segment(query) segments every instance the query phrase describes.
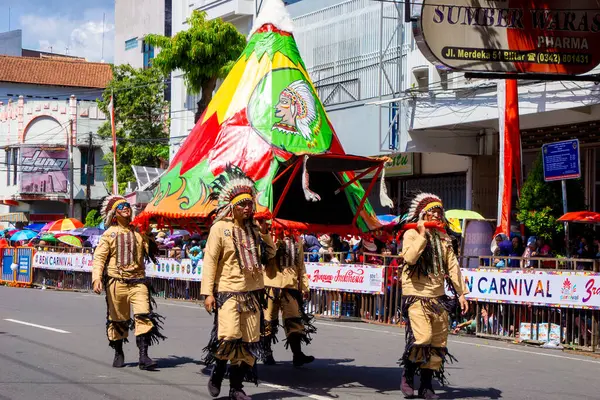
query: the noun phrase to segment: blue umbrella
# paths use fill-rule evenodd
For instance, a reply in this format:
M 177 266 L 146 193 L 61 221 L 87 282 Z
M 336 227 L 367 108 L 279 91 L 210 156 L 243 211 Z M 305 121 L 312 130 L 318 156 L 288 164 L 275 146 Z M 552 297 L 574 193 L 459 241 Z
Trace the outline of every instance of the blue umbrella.
M 36 232 L 32 230 L 26 229 L 15 233 L 10 238 L 11 241 L 22 241 L 29 240 L 37 236 L 37 232 Z
M 32 230 L 38 232 L 40 232 L 42 228 L 47 224 L 45 223 L 33 223 L 25 227 L 25 229 Z

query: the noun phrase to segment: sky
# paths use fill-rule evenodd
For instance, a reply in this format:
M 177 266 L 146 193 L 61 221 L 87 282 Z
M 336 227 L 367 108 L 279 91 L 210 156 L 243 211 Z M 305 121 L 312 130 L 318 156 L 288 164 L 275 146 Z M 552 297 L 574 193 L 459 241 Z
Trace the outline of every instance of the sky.
M 114 0 L 22 0 L 18 1 L 10 0 L 0 0 L 0 32 L 9 31 L 9 20 L 8 15 L 10 6 L 10 30 L 21 29 L 23 37 L 23 48 L 85 57 L 89 61 L 99 61 L 112 62 L 114 49 Z M 104 32 L 104 46 L 102 46 L 103 28 L 103 15 L 105 15 Z

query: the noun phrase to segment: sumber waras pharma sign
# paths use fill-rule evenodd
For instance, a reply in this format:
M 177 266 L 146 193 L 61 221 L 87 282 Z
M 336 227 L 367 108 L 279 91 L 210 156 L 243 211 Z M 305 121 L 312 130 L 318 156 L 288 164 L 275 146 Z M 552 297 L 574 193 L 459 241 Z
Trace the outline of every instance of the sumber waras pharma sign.
M 466 71 L 507 72 L 528 72 L 558 74 L 581 74 L 591 70 L 600 63 L 600 2 L 596 0 L 496 0 L 422 0 L 420 16 L 413 26 L 413 31 L 420 49 L 432 63 L 451 69 Z

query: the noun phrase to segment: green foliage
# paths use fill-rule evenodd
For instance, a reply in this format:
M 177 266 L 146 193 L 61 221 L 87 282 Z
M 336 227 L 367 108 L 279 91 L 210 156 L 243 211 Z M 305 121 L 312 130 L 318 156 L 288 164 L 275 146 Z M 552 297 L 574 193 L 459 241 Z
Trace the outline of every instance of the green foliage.
M 99 225 L 102 221 L 102 217 L 98 211 L 96 210 L 92 210 L 86 215 L 85 222 L 85 226 L 88 227 L 95 227 Z
M 135 165 L 151 167 L 160 167 L 161 160 L 168 160 L 169 156 L 168 139 L 168 103 L 164 99 L 165 84 L 163 75 L 157 68 L 141 69 L 136 69 L 128 65 L 113 66 L 113 79 L 103 94 L 103 98 L 99 103 L 99 108 L 109 116 L 108 107 L 112 93 L 114 93 L 116 134 L 117 138 L 117 179 L 119 183 L 119 192 L 123 194 L 128 182 L 136 181 L 131 166 Z M 113 156 L 111 151 L 104 156 L 106 164 L 103 170 L 110 188 L 112 186 L 112 172 Z M 110 119 L 99 129 L 99 135 L 104 138 L 112 139 Z
M 552 238 L 563 231 L 563 224 L 557 221 L 563 214 L 561 182 L 544 182 L 542 154 L 540 152 L 533 165 L 532 169 L 525 180 L 517 206 L 517 219 L 524 224 L 531 234 L 548 239 Z M 568 180 L 567 186 L 568 211 L 580 211 L 585 209 L 583 186 L 579 180 Z
M 177 69 L 184 71 L 186 85 L 192 93 L 202 93 L 202 98 L 198 105 L 197 118 L 209 104 L 218 78 L 224 78 L 230 71 L 246 45 L 246 38 L 231 24 L 220 19 L 207 20 L 205 12 L 194 11 L 188 20 L 189 30 L 178 32 L 173 38 L 152 34 L 145 37 L 146 42 L 161 49 L 153 61 L 153 66 L 161 70 L 165 75 Z

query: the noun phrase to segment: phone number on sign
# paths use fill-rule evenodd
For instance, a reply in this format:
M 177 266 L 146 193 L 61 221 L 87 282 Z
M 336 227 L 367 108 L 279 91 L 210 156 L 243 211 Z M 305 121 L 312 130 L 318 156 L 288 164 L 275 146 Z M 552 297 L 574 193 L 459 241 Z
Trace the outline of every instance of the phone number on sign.
M 512 50 L 497 50 L 470 48 L 446 47 L 442 51 L 444 58 L 451 59 L 477 61 L 512 62 L 547 64 L 566 64 L 587 65 L 593 62 L 591 54 L 560 53 L 552 52 L 520 51 Z

